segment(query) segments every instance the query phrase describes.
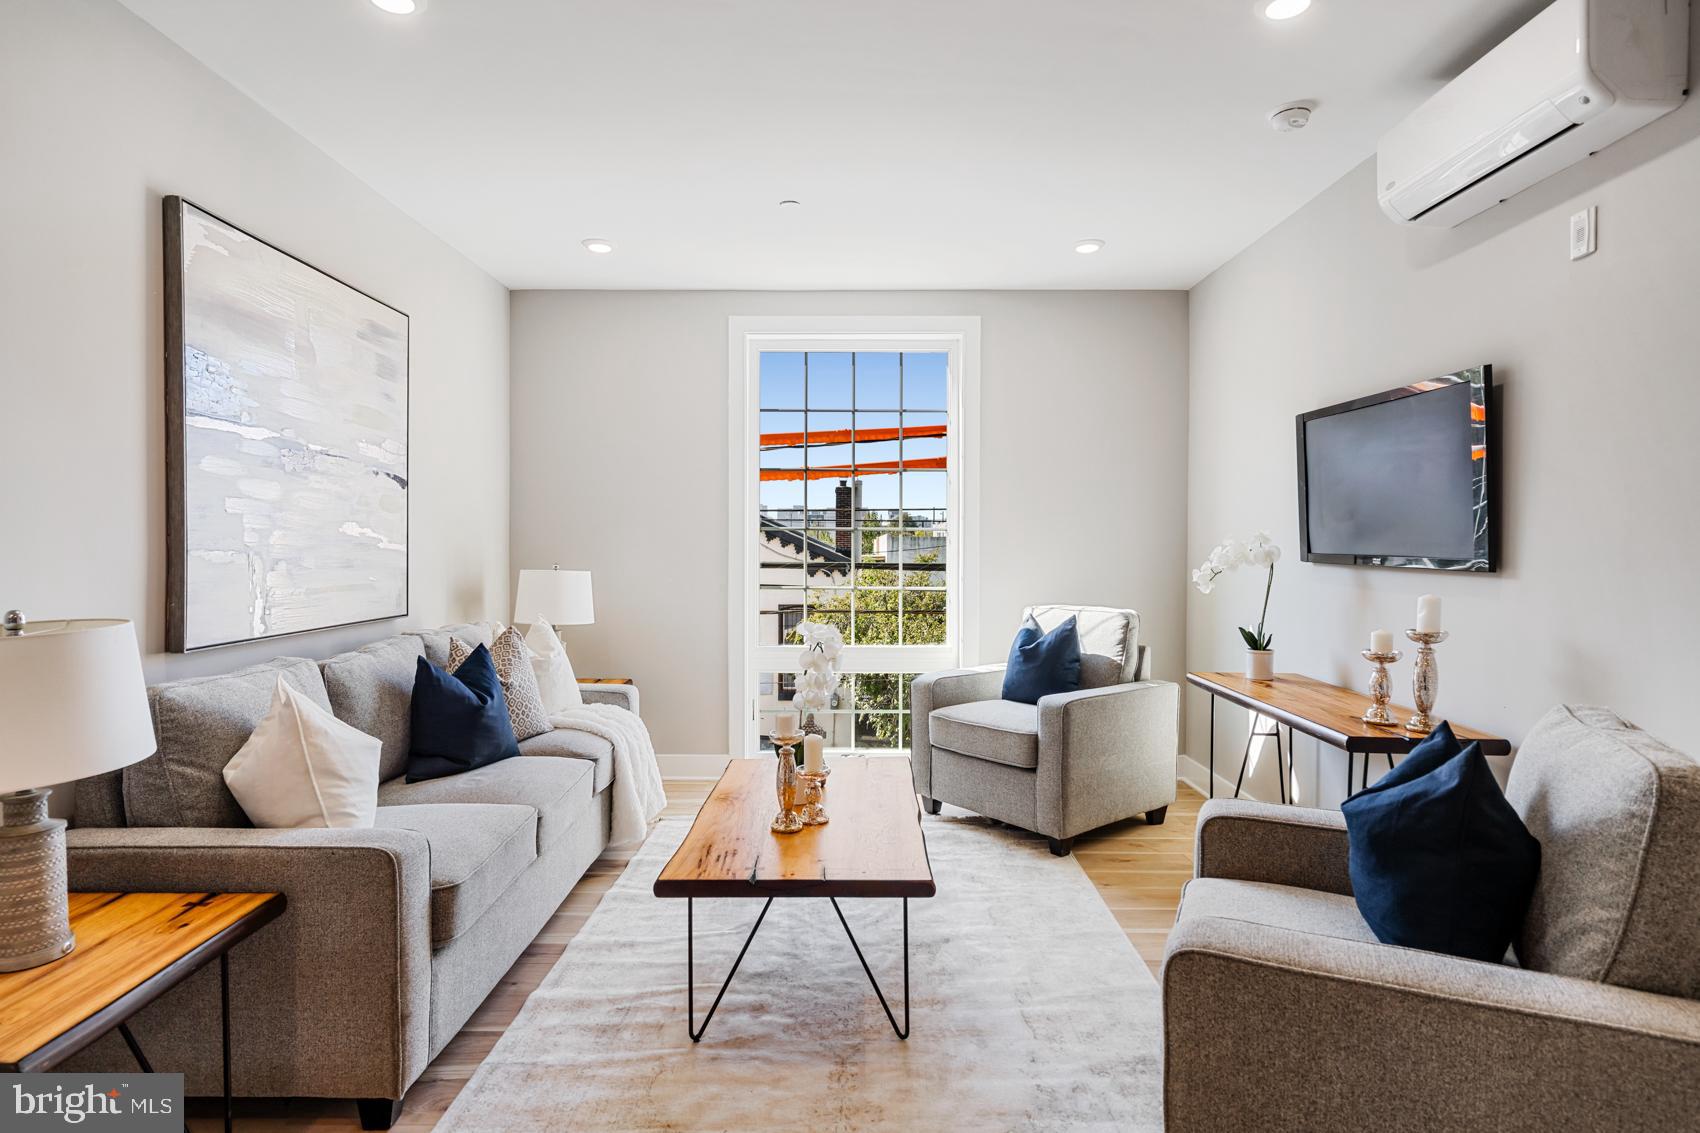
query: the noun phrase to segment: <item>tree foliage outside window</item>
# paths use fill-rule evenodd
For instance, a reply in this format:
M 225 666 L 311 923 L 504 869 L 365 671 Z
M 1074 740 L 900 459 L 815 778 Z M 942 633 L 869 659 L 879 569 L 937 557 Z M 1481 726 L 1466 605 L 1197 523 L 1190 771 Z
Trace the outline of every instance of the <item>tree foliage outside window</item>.
M 939 587 L 933 571 L 865 568 L 856 571 L 852 588 L 809 596 L 808 618 L 837 626 L 847 640 L 859 645 L 942 645 L 946 638 L 946 591 Z M 868 736 L 876 747 L 903 747 L 910 676 L 898 673 L 858 673 L 854 675 L 855 734 L 859 745 Z M 936 551 L 915 556 L 917 566 L 938 562 Z

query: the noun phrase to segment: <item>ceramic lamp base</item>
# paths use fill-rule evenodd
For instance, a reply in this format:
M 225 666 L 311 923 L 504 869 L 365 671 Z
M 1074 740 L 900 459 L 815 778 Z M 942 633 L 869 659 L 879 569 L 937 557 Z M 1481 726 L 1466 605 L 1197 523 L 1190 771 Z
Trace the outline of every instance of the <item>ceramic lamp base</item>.
M 47 817 L 48 789 L 36 789 L 0 796 L 4 824 L 0 826 L 0 972 L 20 971 L 51 962 L 71 952 L 76 942 L 69 923 L 64 821 Z

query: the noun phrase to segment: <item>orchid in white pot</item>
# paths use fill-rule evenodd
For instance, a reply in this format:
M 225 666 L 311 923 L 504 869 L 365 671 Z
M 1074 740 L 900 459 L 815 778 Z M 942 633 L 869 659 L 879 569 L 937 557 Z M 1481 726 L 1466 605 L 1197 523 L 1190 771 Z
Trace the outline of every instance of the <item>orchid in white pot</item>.
M 1246 677 L 1255 680 L 1272 680 L 1274 673 L 1272 644 L 1274 636 L 1266 630 L 1266 620 L 1272 588 L 1274 569 L 1282 551 L 1267 532 L 1259 532 L 1247 543 L 1231 537 L 1223 540 L 1192 575 L 1193 584 L 1203 595 L 1211 593 L 1219 577 L 1229 571 L 1244 566 L 1267 568 L 1267 574 L 1262 608 L 1255 628 L 1241 626 L 1239 631 L 1247 648 Z
M 825 730 L 814 720 L 814 712 L 827 712 L 841 680 L 836 670 L 836 663 L 844 648 L 842 633 L 836 626 L 823 622 L 803 621 L 794 628 L 804 645 L 800 658 L 801 668 L 796 680 L 794 703 L 806 713 L 802 731 L 825 736 Z

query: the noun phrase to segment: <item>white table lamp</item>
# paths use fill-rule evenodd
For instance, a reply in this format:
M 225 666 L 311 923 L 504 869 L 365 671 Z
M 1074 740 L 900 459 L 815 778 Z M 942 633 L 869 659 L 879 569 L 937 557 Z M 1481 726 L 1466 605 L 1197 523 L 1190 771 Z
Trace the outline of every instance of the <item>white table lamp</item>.
M 0 837 L 0 971 L 17 971 L 47 963 L 72 951 L 75 941 L 69 925 L 64 820 L 48 818 L 46 784 L 64 782 L 113 771 L 152 755 L 156 745 L 134 626 L 127 620 L 95 619 L 28 622 L 16 611 L 10 611 L 0 627 Z
M 591 571 L 565 570 L 556 567 L 552 569 L 524 569 L 520 571 L 513 616 L 515 623 L 532 624 L 540 618 L 550 626 L 594 624 L 594 612 Z

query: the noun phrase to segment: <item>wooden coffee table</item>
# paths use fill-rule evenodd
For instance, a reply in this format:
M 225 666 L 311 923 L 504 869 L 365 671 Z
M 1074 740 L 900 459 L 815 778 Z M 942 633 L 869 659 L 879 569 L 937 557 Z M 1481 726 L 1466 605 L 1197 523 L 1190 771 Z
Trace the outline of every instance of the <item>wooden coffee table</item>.
M 792 834 L 775 834 L 768 828 L 777 810 L 774 757 L 732 760 L 704 803 L 686 837 L 653 884 L 655 896 L 687 900 L 687 1028 L 694 1043 L 700 1041 L 775 898 L 825 898 L 830 901 L 895 1033 L 900 1040 L 909 1037 L 908 899 L 933 897 L 937 891 L 930 869 L 909 759 L 901 757 L 852 758 L 833 761 L 824 801 L 830 822 Z M 700 1027 L 694 1016 L 694 900 L 698 898 L 766 898 L 763 907 Z M 900 898 L 903 903 L 904 1021 L 899 1025 L 838 904 L 839 898 Z

